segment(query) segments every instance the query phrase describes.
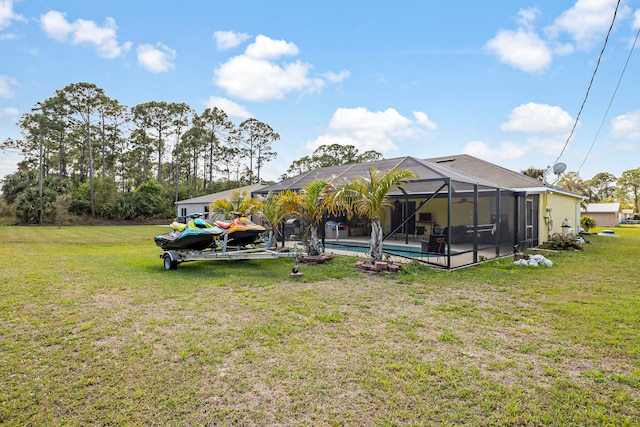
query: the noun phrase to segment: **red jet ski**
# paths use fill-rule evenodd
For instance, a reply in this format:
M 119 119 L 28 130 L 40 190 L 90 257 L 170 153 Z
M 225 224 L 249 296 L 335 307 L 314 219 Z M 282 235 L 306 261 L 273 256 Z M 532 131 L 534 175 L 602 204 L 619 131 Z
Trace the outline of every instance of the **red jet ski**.
M 215 225 L 223 230 L 223 235 L 219 237 L 222 238 L 227 237 L 227 245 L 242 246 L 253 243 L 259 240 L 261 236 L 265 233 L 266 229 L 260 225 L 256 224 L 243 215 L 241 215 L 231 220 L 216 220 Z

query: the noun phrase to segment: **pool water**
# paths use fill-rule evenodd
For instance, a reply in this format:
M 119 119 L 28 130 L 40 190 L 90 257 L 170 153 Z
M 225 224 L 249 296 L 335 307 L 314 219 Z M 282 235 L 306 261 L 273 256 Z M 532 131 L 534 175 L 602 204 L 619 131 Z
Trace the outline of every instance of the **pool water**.
M 383 253 L 393 255 L 410 258 L 421 258 L 419 259 L 430 258 L 440 256 L 444 256 L 444 254 L 423 253 L 420 247 L 414 246 L 383 244 Z M 325 241 L 325 248 L 328 250 L 338 250 L 362 253 L 366 253 L 370 250 L 368 242 L 329 242 Z

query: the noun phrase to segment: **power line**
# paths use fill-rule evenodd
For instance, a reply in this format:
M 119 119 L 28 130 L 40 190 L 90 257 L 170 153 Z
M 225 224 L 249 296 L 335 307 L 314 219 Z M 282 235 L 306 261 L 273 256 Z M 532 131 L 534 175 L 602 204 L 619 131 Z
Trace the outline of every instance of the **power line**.
M 555 161 L 554 164 L 558 162 L 562 156 L 568 145 L 570 140 L 573 135 L 579 121 L 579 118 L 582 112 L 587 100 L 602 58 L 615 22 L 618 10 L 621 0 L 618 0 L 614 13 L 612 21 L 606 36 L 604 44 L 598 58 L 596 66 L 593 73 L 584 98 L 570 133 L 561 152 Z
M 639 28 L 634 41 L 632 45 L 628 56 L 618 81 L 615 89 L 612 96 L 597 132 L 592 143 L 581 164 L 577 171 L 578 174 L 586 161 L 598 137 L 605 122 L 607 117 L 624 75 L 637 42 L 640 35 L 640 28 Z

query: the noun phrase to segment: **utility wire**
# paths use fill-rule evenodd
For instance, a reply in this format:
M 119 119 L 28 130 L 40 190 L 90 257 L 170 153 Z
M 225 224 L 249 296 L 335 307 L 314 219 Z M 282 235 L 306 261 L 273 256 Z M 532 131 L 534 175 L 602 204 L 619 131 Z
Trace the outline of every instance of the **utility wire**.
M 622 79 L 625 73 L 635 47 L 637 42 L 640 35 L 640 28 L 639 28 L 634 41 L 632 45 L 628 56 L 611 99 L 608 106 L 601 123 L 595 136 L 593 141 L 580 166 L 577 171 L 578 174 L 585 163 L 598 137 L 605 122 L 611 107 L 614 99 L 620 86 Z
M 615 22 L 618 10 L 621 0 L 618 0 L 614 13 L 612 21 L 606 36 L 604 44 L 598 58 L 596 66 L 593 73 L 584 98 L 570 133 L 561 152 L 553 164 L 557 163 L 562 156 L 568 145 L 570 140 L 573 135 L 579 121 L 579 118 L 582 112 L 587 100 L 602 58 Z

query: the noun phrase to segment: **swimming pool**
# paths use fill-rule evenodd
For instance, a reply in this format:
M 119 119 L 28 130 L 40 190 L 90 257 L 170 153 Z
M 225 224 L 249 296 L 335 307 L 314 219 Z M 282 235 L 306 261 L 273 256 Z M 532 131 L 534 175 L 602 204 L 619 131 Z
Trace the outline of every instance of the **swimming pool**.
M 444 256 L 446 254 L 424 253 L 421 251 L 421 247 L 404 245 L 398 245 L 383 243 L 383 253 L 408 258 L 424 259 L 440 257 Z M 344 241 L 338 242 L 325 241 L 325 250 L 338 250 L 362 253 L 366 253 L 370 251 L 369 243 L 367 242 Z

